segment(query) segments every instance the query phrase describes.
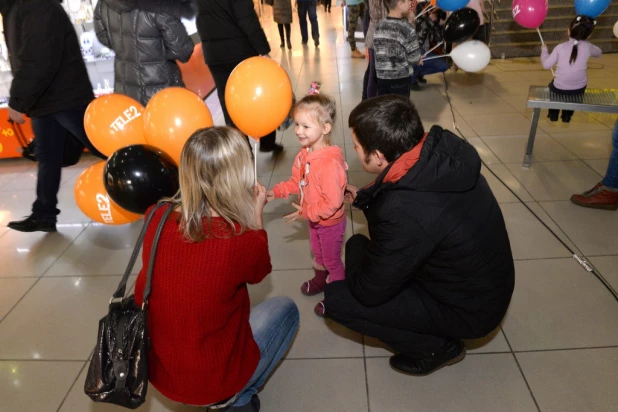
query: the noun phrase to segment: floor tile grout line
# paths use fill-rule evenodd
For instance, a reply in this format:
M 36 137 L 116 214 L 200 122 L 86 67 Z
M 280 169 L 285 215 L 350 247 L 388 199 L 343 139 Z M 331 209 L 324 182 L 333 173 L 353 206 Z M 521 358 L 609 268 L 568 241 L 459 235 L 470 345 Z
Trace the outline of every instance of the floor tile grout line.
M 478 352 L 468 352 L 467 355 L 472 356 L 495 355 L 548 353 L 553 352 L 586 351 L 595 350 L 618 349 L 618 345 L 613 346 L 608 346 L 581 347 L 573 348 L 538 349 L 528 350 L 502 351 Z M 342 360 L 380 359 L 389 359 L 393 354 L 377 355 L 366 355 L 366 345 L 363 349 L 365 355 L 355 356 L 318 357 L 287 357 L 283 360 L 290 361 L 319 361 Z M 50 363 L 88 363 L 91 359 L 25 359 L 13 358 L 1 359 L 0 357 L 0 362 Z
M 529 383 L 517 358 L 512 346 L 502 325 L 500 325 L 500 329 L 510 350 L 512 356 L 516 364 L 532 398 L 536 407 L 538 412 L 541 412 L 541 410 L 535 396 Z
M 67 392 L 63 398 L 56 411 L 57 412 L 59 412 L 66 401 L 70 393 L 77 382 L 81 374 L 88 364 L 88 361 L 86 361 L 81 368 L 78 373 L 73 382 L 70 386 Z
M 515 353 L 512 353 L 512 356 L 515 361 L 523 379 L 535 404 L 538 411 L 539 412 L 541 412 L 541 410 L 533 391 L 527 379 L 523 370 Z
M 91 224 L 87 224 L 87 225 L 83 227 L 81 231 L 58 256 L 38 278 L 33 284 L 20 298 L 0 320 L 0 326 L 4 320 L 8 317 L 30 292 L 41 280 L 45 275 L 51 268 L 53 266 L 59 261 L 61 256 L 73 245 L 75 241 L 86 229 Z

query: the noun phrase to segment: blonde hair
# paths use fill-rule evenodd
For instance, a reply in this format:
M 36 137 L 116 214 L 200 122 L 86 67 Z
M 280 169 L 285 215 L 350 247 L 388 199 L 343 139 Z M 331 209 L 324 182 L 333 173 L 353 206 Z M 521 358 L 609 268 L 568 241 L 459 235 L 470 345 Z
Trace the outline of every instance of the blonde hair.
M 324 136 L 324 139 L 327 144 L 331 144 L 330 139 L 334 127 L 334 123 L 336 116 L 336 104 L 333 98 L 324 94 L 314 94 L 310 95 L 307 95 L 297 102 L 294 108 L 294 115 L 300 111 L 305 111 L 317 122 L 323 127 L 327 123 L 331 125 L 331 130 L 328 134 Z
M 227 127 L 211 127 L 196 131 L 184 145 L 181 155 L 179 173 L 180 189 L 174 200 L 181 203 L 181 211 L 180 228 L 187 240 L 193 242 L 199 242 L 211 236 L 217 237 L 212 230 L 212 211 L 223 218 L 222 229 L 227 233 L 224 237 L 242 234 L 246 230 L 258 229 L 255 213 L 255 202 L 253 194 L 254 178 L 251 150 L 244 135 L 235 129 Z M 206 218 L 207 224 L 202 221 Z

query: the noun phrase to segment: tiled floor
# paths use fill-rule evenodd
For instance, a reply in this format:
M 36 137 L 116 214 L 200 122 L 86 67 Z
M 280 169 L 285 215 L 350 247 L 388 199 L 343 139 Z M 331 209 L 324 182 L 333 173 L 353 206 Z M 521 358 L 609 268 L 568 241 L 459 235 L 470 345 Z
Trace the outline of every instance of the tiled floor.
M 494 172 L 565 242 L 588 258 L 611 285 L 618 290 L 618 215 L 614 212 L 581 209 L 568 202 L 571 193 L 591 188 L 603 175 L 611 149 L 610 129 L 618 116 L 577 113 L 570 125 L 541 121 L 531 169 L 520 167 L 531 113 L 525 106 L 526 92 L 530 84 L 546 84 L 552 77 L 533 59 L 495 61 L 481 74 L 447 73 L 457 125 L 489 165 L 483 170 L 504 212 L 516 261 L 517 277 L 513 302 L 501 328 L 485 339 L 466 342 L 470 352 L 465 361 L 422 379 L 396 374 L 388 365 L 389 352 L 380 343 L 313 316 L 312 309 L 318 299 L 301 296 L 298 285 L 312 273 L 306 225 L 285 225 L 280 217 L 292 208 L 283 202 L 268 205 L 266 221 L 275 271 L 261 284 L 251 288 L 253 304 L 273 295 L 290 295 L 301 309 L 301 328 L 291 350 L 261 394 L 264 411 L 280 412 L 511 411 L 573 412 L 618 411 L 618 303 L 596 278 L 577 264 L 568 251 L 490 171 Z M 64 172 L 60 200 L 62 211 L 58 234 L 24 234 L 6 230 L 6 222 L 27 214 L 34 195 L 35 165 L 26 161 L 0 161 L 0 412 L 109 411 L 121 409 L 93 403 L 82 393 L 86 369 L 95 340 L 98 319 L 105 313 L 107 302 L 123 271 L 140 225 L 109 227 L 90 223 L 74 204 L 72 184 L 79 172 L 95 160 L 89 158 Z M 272 56 L 287 69 L 298 96 L 304 94 L 312 80 L 321 80 L 324 92 L 336 97 L 339 114 L 333 143 L 344 147 L 350 167 L 350 182 L 361 185 L 371 181 L 353 153 L 346 118 L 361 98 L 361 83 L 367 61 L 350 59 L 341 24 L 341 9 L 337 6 L 329 16 L 319 11 L 322 39 L 321 48 L 301 47 L 297 23 L 293 28 L 293 51 L 280 51 L 276 28 L 267 15 L 263 23 L 273 46 Z M 435 123 L 451 129 L 454 123 L 441 75 L 433 75 L 422 91 L 411 94 L 427 127 Z M 271 185 L 287 177 L 298 143 L 291 128 L 280 137 L 287 150 L 276 162 L 261 155 L 257 171 L 263 184 Z M 595 60 L 588 74 L 596 87 L 610 86 L 618 80 L 618 54 Z M 194 409 L 166 401 L 153 387 L 143 411 L 190 411 Z M 348 209 L 348 235 L 366 232 L 366 223 L 360 211 Z M 221 112 L 214 94 L 207 101 L 219 123 Z

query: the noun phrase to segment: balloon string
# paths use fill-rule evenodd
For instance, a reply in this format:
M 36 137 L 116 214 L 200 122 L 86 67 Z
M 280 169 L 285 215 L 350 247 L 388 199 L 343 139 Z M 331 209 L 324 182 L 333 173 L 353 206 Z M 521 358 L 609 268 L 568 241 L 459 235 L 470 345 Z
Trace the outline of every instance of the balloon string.
M 536 29 L 541 41 L 542 45 L 545 46 L 545 44 L 539 28 L 537 26 L 537 29 Z M 553 68 L 550 68 L 552 74 L 555 78 L 555 74 Z
M 426 58 L 421 59 L 424 61 L 440 58 L 449 57 L 450 55 L 451 54 L 447 54 L 443 55 L 439 55 Z
M 435 8 L 435 6 L 431 6 L 429 7 L 428 7 L 424 10 L 418 15 L 414 18 L 417 19 Z
M 254 182 L 254 186 L 257 186 L 257 165 L 258 145 L 258 141 L 254 139 Z
M 431 49 L 425 53 L 422 57 L 423 58 L 429 54 L 431 52 L 441 46 L 444 42 L 443 41 L 439 43 Z

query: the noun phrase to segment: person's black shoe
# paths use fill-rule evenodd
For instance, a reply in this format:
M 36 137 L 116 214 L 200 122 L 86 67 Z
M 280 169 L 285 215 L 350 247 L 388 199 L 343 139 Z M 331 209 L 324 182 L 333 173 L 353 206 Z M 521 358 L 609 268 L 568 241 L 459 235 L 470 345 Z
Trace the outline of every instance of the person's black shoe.
M 410 89 L 412 91 L 421 91 L 421 89 L 420 85 L 416 82 L 412 83 L 411 82 Z
M 427 82 L 427 80 L 423 77 L 425 76 L 417 76 L 417 82 L 422 84 L 426 84 Z
M 315 38 L 314 41 L 315 47 L 318 47 L 320 43 L 319 40 L 319 38 Z
M 277 156 L 284 151 L 284 147 L 280 144 L 274 143 L 274 145 L 266 148 L 260 147 L 259 151 L 263 153 L 269 153 L 269 152 L 273 154 L 273 156 Z
M 20 221 L 13 221 L 9 222 L 7 226 L 12 229 L 22 232 L 35 232 L 39 231 L 44 232 L 57 232 L 56 225 L 54 222 L 50 222 L 42 221 L 31 215 Z
M 562 115 L 561 118 L 562 122 L 565 123 L 570 123 L 571 119 L 572 116 L 570 115 Z
M 285 46 L 285 44 L 283 40 L 282 40 L 280 44 L 280 48 L 284 48 Z
M 423 359 L 413 359 L 404 354 L 398 354 L 391 357 L 389 362 L 391 367 L 395 370 L 402 373 L 415 376 L 425 376 L 430 374 L 445 366 L 449 366 L 457 363 L 464 359 L 466 354 L 466 350 L 462 341 L 458 339 L 447 341 L 447 343 L 443 350 L 435 353 Z
M 549 121 L 556 122 L 558 120 L 558 116 L 559 116 L 557 113 L 554 115 L 550 113 L 548 113 L 547 117 L 551 120 Z

